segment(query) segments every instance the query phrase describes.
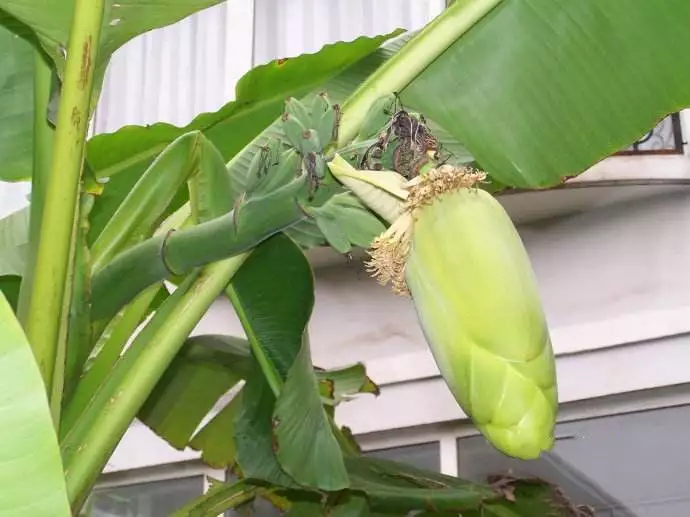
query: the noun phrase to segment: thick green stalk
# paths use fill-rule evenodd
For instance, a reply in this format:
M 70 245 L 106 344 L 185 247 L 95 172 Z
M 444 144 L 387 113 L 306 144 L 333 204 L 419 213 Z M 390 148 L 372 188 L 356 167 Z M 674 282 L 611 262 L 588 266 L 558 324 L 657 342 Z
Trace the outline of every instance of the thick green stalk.
M 63 307 L 70 260 L 70 248 L 78 197 L 84 145 L 88 123 L 94 68 L 103 14 L 104 0 L 76 0 L 59 107 L 50 175 L 47 183 L 37 251 L 37 258 L 32 271 L 34 280 L 29 297 L 25 329 L 47 387 L 52 387 L 60 330 L 60 323 Z
M 150 304 L 163 286 L 155 284 L 144 291 L 131 303 L 126 307 L 111 321 L 94 347 L 95 357 L 91 363 L 87 362 L 83 372 L 72 394 L 67 401 L 60 424 L 60 439 L 64 438 L 69 432 L 90 403 L 110 371 L 117 362 L 123 350 L 137 328 L 142 322 L 149 311 Z
M 400 92 L 453 43 L 503 0 L 457 0 L 440 15 L 426 26 L 399 51 L 364 81 L 342 106 L 342 118 L 339 130 L 338 147 L 342 147 L 354 139 L 368 110 L 377 99 L 395 92 Z
M 33 273 L 35 265 L 46 187 L 50 171 L 50 164 L 52 155 L 53 129 L 48 122 L 47 111 L 50 99 L 51 85 L 53 73 L 48 61 L 40 50 L 36 50 L 34 54 L 34 78 L 33 85 L 34 91 L 33 166 L 31 192 L 29 240 L 29 245 L 26 270 L 21 283 L 18 305 L 18 320 L 25 326 L 27 318 L 29 296 L 33 285 Z
M 101 386 L 98 393 L 61 444 L 69 499 L 75 512 L 81 506 L 111 454 L 141 407 L 199 320 L 226 286 L 248 255 L 247 253 L 208 266 L 202 270 L 191 274 L 172 296 L 164 302 L 144 329 L 138 336 Z
M 143 289 L 174 274 L 182 274 L 194 268 L 247 251 L 274 234 L 306 218 L 297 201 L 306 191 L 302 181 L 295 182 L 266 196 L 250 201 L 241 207 L 238 218 L 234 211 L 218 218 L 170 234 L 149 239 L 123 252 L 94 276 L 92 287 L 92 319 L 97 320 L 111 317 Z

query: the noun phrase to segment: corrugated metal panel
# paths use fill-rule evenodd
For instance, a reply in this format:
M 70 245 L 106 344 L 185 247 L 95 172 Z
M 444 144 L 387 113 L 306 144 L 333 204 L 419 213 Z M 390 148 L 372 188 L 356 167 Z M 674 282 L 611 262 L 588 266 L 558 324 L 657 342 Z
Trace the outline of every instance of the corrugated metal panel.
M 0 182 L 0 219 L 28 205 L 28 196 L 30 192 L 30 184 L 25 182 L 17 183 L 12 183 Z
M 362 35 L 372 36 L 391 31 L 397 28 L 416 29 L 421 27 L 442 11 L 445 5 L 445 0 L 255 0 L 255 29 L 254 64 L 260 64 L 277 58 L 293 56 L 306 52 L 314 52 L 327 43 L 352 40 Z
M 253 34 L 253 3 L 249 1 L 230 1 L 200 12 L 171 26 L 149 32 L 131 41 L 115 53 L 107 72 L 103 90 L 95 116 L 94 129 L 96 133 L 110 132 L 128 124 L 150 124 L 161 121 L 183 126 L 199 113 L 216 110 L 234 98 L 234 88 L 238 79 L 251 68 Z

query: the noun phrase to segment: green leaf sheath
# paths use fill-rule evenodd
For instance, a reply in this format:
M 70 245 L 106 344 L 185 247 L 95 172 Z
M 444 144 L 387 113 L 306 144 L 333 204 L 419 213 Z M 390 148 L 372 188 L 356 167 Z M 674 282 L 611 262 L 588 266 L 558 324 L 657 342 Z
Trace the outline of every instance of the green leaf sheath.
M 62 88 L 49 181 L 47 182 L 35 267 L 32 273 L 34 281 L 28 302 L 27 318 L 24 326 L 49 392 L 52 392 L 55 363 L 61 339 L 60 326 L 71 259 L 71 246 L 75 220 L 82 163 L 82 156 L 89 117 L 89 107 L 97 49 L 94 42 L 98 41 L 103 14 L 103 0 L 76 0 L 75 5 L 75 15 L 71 24 L 68 56 Z M 34 6 L 33 11 L 44 12 Z
M 0 514 L 16 517 L 67 517 L 71 515 L 67 499 L 58 445 L 44 386 L 30 347 L 22 330 L 5 299 L 0 292 L 0 402 L 3 424 L 0 428 L 0 462 L 4 467 L 0 473 Z
M 233 371 L 217 361 L 219 357 L 227 359 L 206 340 L 191 340 L 184 346 L 189 334 L 249 255 L 243 254 L 210 265 L 189 275 L 172 295 L 164 301 L 144 328 L 124 354 L 103 378 L 84 376 L 81 381 L 97 382 L 89 399 L 87 390 L 71 404 L 70 427 L 65 426 L 63 446 L 72 505 L 79 507 L 115 446 L 136 414 L 140 415 L 148 424 L 177 447 L 184 448 L 201 421 L 222 394 L 226 392 L 239 381 L 244 371 Z M 228 211 L 231 205 L 220 196 L 213 197 L 215 189 L 222 189 L 226 173 L 222 157 L 200 133 L 192 133 L 188 141 L 192 147 L 181 146 L 182 167 L 178 169 L 177 184 L 187 180 L 193 193 L 193 214 L 214 217 Z M 167 199 L 158 201 L 151 199 L 149 210 L 144 210 L 138 225 L 125 213 L 113 219 L 123 221 L 123 233 L 136 236 L 136 228 L 143 234 L 152 231 L 150 227 L 166 207 L 178 186 L 169 186 Z M 133 193 L 136 197 L 145 194 L 161 181 L 161 166 L 153 167 L 154 172 L 144 177 Z M 239 367 L 248 355 L 248 349 L 241 341 L 224 343 L 224 354 L 234 351 Z M 123 323 L 134 323 L 153 300 L 155 285 L 139 306 L 136 302 L 131 309 L 136 312 L 130 320 L 125 312 Z M 116 338 L 99 352 L 108 354 L 99 367 L 107 366 L 123 343 Z M 200 391 L 188 388 L 202 379 L 208 389 Z M 131 205 L 135 209 L 146 200 L 138 199 Z M 176 220 L 165 222 L 165 227 L 175 226 Z M 173 159 L 168 165 L 174 167 L 180 163 Z

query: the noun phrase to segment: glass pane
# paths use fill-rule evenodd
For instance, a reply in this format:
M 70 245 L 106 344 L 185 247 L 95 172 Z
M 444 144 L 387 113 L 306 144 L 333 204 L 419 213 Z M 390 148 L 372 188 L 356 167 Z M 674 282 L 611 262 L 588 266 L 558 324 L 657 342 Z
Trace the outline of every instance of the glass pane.
M 225 517 L 244 517 L 248 515 L 252 517 L 279 517 L 283 514 L 268 501 L 259 497 L 251 503 L 241 508 L 241 511 L 229 510 L 225 512 Z M 234 483 L 237 479 L 229 470 L 226 475 L 226 483 Z
M 440 446 L 438 442 L 432 442 L 423 444 L 376 450 L 365 452 L 365 456 L 373 458 L 378 458 L 402 462 L 413 466 L 419 468 L 440 472 Z
M 690 441 L 687 437 L 690 426 L 690 406 L 685 406 L 560 424 L 557 428 L 557 441 L 554 450 L 533 461 L 520 461 L 507 458 L 496 451 L 480 436 L 458 440 L 458 460 L 459 476 L 483 482 L 487 475 L 505 473 L 510 470 L 513 474 L 538 476 L 559 485 L 575 503 L 592 505 L 598 517 L 676 517 L 690 515 Z
M 182 506 L 203 493 L 203 479 L 200 475 L 196 477 L 175 479 L 104 489 L 99 489 L 94 492 L 91 517 L 167 517 Z

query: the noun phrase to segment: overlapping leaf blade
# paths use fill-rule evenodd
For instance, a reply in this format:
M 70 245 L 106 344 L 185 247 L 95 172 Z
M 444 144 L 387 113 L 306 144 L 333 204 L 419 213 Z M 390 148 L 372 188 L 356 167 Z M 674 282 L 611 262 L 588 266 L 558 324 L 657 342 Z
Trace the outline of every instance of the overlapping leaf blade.
M 245 340 L 228 336 L 199 336 L 188 339 L 183 348 L 168 369 L 140 411 L 139 418 L 155 432 L 173 446 L 179 449 L 184 449 L 190 441 L 197 428 L 222 396 L 247 375 L 249 355 L 249 348 Z
M 312 271 L 304 255 L 290 239 L 282 234 L 266 241 L 256 249 L 233 280 L 230 295 L 253 347 L 256 366 L 243 391 L 244 406 L 236 425 L 239 466 L 246 477 L 266 480 L 285 486 L 308 486 L 326 490 L 338 490 L 348 485 L 341 452 L 329 425 L 321 400 L 304 336 L 314 301 Z M 273 370 L 281 390 L 277 397 L 259 368 L 259 361 Z M 299 425 L 295 425 L 296 415 L 300 415 Z M 305 407 L 311 408 L 308 412 L 299 411 Z M 300 400 L 294 398 L 298 391 Z
M 0 166 L 0 181 L 16 181 L 30 178 L 32 169 L 33 121 L 33 61 L 34 51 L 30 40 L 31 34 L 28 28 L 5 13 L 0 8 L 0 155 L 2 159 Z
M 0 404 L 3 416 L 3 424 L 0 428 L 0 463 L 4 466 L 0 473 L 0 514 L 16 517 L 67 517 L 71 515 L 68 502 L 57 440 L 43 382 L 29 344 L 4 297 L 0 292 Z
M 482 167 L 501 182 L 511 186 L 532 187 L 553 185 L 566 176 L 577 174 L 601 159 L 631 144 L 668 113 L 690 105 L 690 56 L 685 50 L 690 44 L 690 4 L 684 0 L 667 0 L 663 6 L 644 0 L 623 0 L 604 2 L 597 0 L 504 0 L 426 68 L 402 93 L 402 102 L 430 117 L 466 146 Z

